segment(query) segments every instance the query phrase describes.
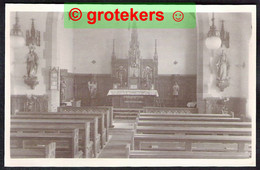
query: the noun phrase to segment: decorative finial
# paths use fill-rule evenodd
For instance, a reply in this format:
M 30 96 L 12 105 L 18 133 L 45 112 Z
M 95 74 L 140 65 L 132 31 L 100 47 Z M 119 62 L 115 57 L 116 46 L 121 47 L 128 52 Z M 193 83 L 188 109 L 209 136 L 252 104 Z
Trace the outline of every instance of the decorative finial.
M 31 30 L 27 30 L 26 33 L 26 45 L 29 46 L 30 44 L 33 45 L 40 46 L 40 31 L 36 30 L 35 27 L 34 23 L 34 19 L 32 18 Z
M 212 18 L 212 26 L 214 26 L 214 20 L 215 20 L 214 16 L 214 12 L 213 11 Z
M 229 48 L 229 32 L 225 31 L 224 24 L 224 20 L 221 20 L 222 25 L 221 26 L 220 37 L 222 44 L 221 42 L 221 47 L 226 46 L 224 47 Z
M 112 55 L 112 59 L 115 59 L 116 58 L 115 51 L 115 39 L 113 39 L 113 48 Z
M 114 47 L 115 39 L 113 39 L 113 54 L 114 52 Z
M 157 53 L 157 39 L 155 39 L 155 53 Z
M 17 12 L 16 11 L 15 17 L 16 25 L 20 24 L 19 23 L 19 20 Z
M 155 49 L 154 56 L 154 60 L 158 60 L 157 47 L 157 39 L 155 39 Z

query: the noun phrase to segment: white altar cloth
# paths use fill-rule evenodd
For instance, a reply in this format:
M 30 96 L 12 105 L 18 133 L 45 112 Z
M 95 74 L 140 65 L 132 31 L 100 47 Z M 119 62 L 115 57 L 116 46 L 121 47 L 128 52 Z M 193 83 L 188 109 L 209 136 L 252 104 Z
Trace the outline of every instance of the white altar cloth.
M 141 96 L 154 96 L 159 97 L 158 91 L 156 90 L 136 90 L 120 89 L 113 89 L 109 90 L 109 91 L 107 95 L 109 96 L 118 95 L 126 95 Z

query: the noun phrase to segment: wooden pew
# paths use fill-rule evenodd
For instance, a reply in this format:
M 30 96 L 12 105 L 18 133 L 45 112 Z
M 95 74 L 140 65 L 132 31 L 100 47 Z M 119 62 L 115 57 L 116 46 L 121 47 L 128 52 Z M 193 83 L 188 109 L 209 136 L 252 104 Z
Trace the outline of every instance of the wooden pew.
M 140 113 L 135 126 L 135 134 L 133 135 L 131 149 L 127 145 L 127 153 L 128 157 L 141 158 L 249 158 L 251 154 L 246 151 L 245 145 L 251 143 L 251 122 L 243 122 L 238 118 L 234 118 L 230 115 L 200 114 L 179 113 L 171 112 L 170 108 L 162 113 L 157 110 L 147 113 Z M 153 144 L 147 148 L 147 146 L 141 144 Z M 238 144 L 236 149 L 234 146 L 233 144 Z M 146 150 L 142 149 L 146 148 Z
M 239 135 L 250 136 L 251 134 L 251 128 L 233 128 L 213 127 L 178 127 L 156 126 L 136 126 L 135 129 L 136 133 L 141 134 L 168 134 L 187 135 L 185 134 L 201 135 L 205 134 L 208 135 Z
M 94 106 L 80 107 L 76 107 L 67 106 L 63 107 L 58 107 L 58 111 L 61 112 L 70 112 L 75 113 L 73 112 L 80 113 L 78 112 L 83 113 L 105 113 L 107 115 L 106 118 L 108 121 L 109 119 L 109 126 L 110 128 L 114 127 L 113 124 L 113 107 L 111 106 Z
M 157 143 L 166 142 L 166 143 L 173 142 L 184 142 L 185 144 L 185 150 L 188 151 L 192 151 L 192 143 L 225 143 L 223 144 L 230 143 L 234 143 L 238 144 L 238 148 L 236 149 L 240 152 L 243 152 L 245 147 L 245 143 L 250 143 L 251 141 L 251 137 L 249 136 L 228 136 L 208 135 L 181 135 L 183 136 L 177 135 L 157 134 L 136 134 L 133 136 L 132 149 L 141 150 L 141 143 L 144 142 L 159 142 Z
M 194 114 L 198 113 L 198 109 L 196 108 L 186 108 L 188 107 L 181 108 L 177 107 L 179 108 L 173 107 L 144 107 L 144 112 L 149 113 L 168 113 L 177 114 L 181 114 L 196 113 Z
M 174 113 L 176 114 L 168 113 L 139 113 L 139 116 L 153 116 L 157 117 L 155 116 L 170 117 L 200 117 L 204 118 L 205 117 L 210 117 L 208 118 L 212 117 L 223 118 L 229 118 L 227 117 L 231 118 L 233 116 L 229 114 L 204 114 L 192 113 L 182 114 Z
M 219 123 L 223 126 L 223 122 L 216 122 L 213 124 L 210 122 L 202 124 L 193 124 L 189 123 L 185 124 L 179 122 L 177 123 L 175 122 L 169 126 L 166 126 L 163 124 L 158 125 L 157 123 L 162 123 L 157 121 L 152 123 L 144 124 L 144 126 L 140 126 L 141 123 L 142 125 L 142 121 L 135 123 L 135 133 L 142 134 L 165 134 L 186 135 L 234 135 L 245 136 L 249 136 L 251 135 L 251 131 L 250 124 L 243 124 L 246 122 L 240 122 L 242 126 L 238 126 L 234 128 L 228 124 L 230 126 L 224 127 L 218 126 Z M 244 126 L 242 125 L 247 125 L 249 126 Z M 139 124 L 138 126 L 136 125 Z
M 163 158 L 177 158 L 186 159 L 184 158 L 191 159 L 247 159 L 251 157 L 250 153 L 244 152 L 204 152 L 180 151 L 157 151 L 137 150 L 130 150 L 130 144 L 127 144 L 126 149 L 126 157 L 129 158 Z
M 67 157 L 69 153 L 69 157 L 74 158 L 81 158 L 83 153 L 81 152 L 83 151 L 79 151 L 79 147 L 78 143 L 79 139 L 79 129 L 75 129 L 74 128 L 73 133 L 21 133 L 11 132 L 10 135 L 10 139 L 13 140 L 23 143 L 23 148 L 25 148 L 24 144 L 27 140 L 29 143 L 32 142 L 37 141 L 37 143 L 46 143 L 53 142 L 55 141 L 58 146 L 58 142 L 68 142 L 69 144 L 70 151 L 65 153 L 66 155 L 62 154 L 61 153 L 62 156 L 60 157 Z M 58 154 L 57 151 L 56 149 L 56 154 Z
M 139 116 L 138 119 L 141 120 L 152 120 L 167 121 L 171 121 L 169 120 L 176 121 L 213 121 L 217 122 L 215 121 L 224 122 L 230 122 L 241 121 L 241 119 L 239 118 L 228 118 L 220 117 L 222 118 L 216 117 L 171 117 L 155 116 Z
M 45 123 L 41 123 L 37 125 L 25 122 L 21 123 L 11 124 L 11 132 L 25 133 L 32 132 L 37 133 L 35 132 L 42 133 L 64 133 L 70 131 L 71 131 L 76 128 L 77 128 L 80 130 L 79 139 L 81 139 L 80 147 L 78 148 L 83 149 L 84 153 L 84 157 L 89 158 L 91 158 L 94 153 L 93 148 L 93 141 L 90 141 L 90 122 L 75 124 L 61 124 Z
M 54 142 L 50 142 L 52 143 L 49 143 L 43 147 L 41 148 L 30 149 L 18 148 L 11 148 L 10 152 L 11 158 L 55 158 L 56 143 Z
M 112 128 L 114 127 L 113 123 L 113 119 L 114 115 L 113 106 L 95 106 L 98 108 L 103 109 L 107 109 L 108 110 L 109 118 L 109 127 Z
M 147 120 L 139 120 L 137 123 L 138 126 L 165 126 L 169 127 L 173 126 L 184 127 L 235 127 L 244 127 L 251 128 L 251 122 L 222 122 L 204 121 L 165 121 L 155 120 L 151 121 Z
M 47 113 L 49 112 L 43 113 L 39 113 L 35 112 L 35 114 L 21 115 L 20 114 L 12 116 L 12 119 L 49 119 L 56 119 L 73 120 L 83 120 L 87 121 L 92 120 L 97 117 L 98 119 L 98 133 L 101 134 L 101 147 L 102 149 L 105 144 L 106 140 L 106 130 L 104 126 L 104 115 L 100 114 L 96 115 L 92 115 L 84 114 L 75 116 L 77 115 L 73 115 L 56 114 L 55 115 L 55 111 L 53 114 Z
M 94 154 L 96 158 L 97 154 L 100 150 L 100 145 L 101 147 L 100 140 L 100 136 L 98 133 L 98 119 L 97 117 L 79 118 L 81 119 L 72 117 L 62 118 L 59 116 L 54 116 L 56 115 L 50 116 L 52 115 L 43 116 L 39 116 L 16 115 L 12 117 L 13 122 L 15 120 L 23 119 L 24 120 L 31 120 L 33 123 L 35 119 L 41 122 L 49 122 L 66 123 L 70 124 L 74 123 L 76 124 L 81 123 L 90 122 L 90 137 L 94 144 Z M 84 129 L 80 129 L 83 130 L 81 133 L 84 134 Z
M 108 130 L 109 122 L 107 121 L 105 122 L 105 114 L 103 113 L 97 114 L 99 113 L 87 113 L 89 114 L 83 113 L 76 113 L 58 112 L 59 113 L 53 112 L 20 112 L 14 117 L 23 117 L 27 116 L 28 118 L 33 117 L 33 118 L 36 117 L 45 119 L 46 118 L 52 118 L 71 119 L 82 119 L 89 118 L 98 117 L 99 120 L 98 123 L 99 124 L 98 131 L 101 135 L 101 148 L 103 148 L 108 140 Z
M 79 120 L 61 119 L 11 119 L 11 126 L 23 123 L 31 124 L 36 126 L 41 124 L 42 123 L 48 123 L 56 125 L 62 125 L 66 126 L 74 124 L 81 124 L 85 125 L 86 122 L 90 122 L 90 138 L 93 142 L 94 148 L 93 146 L 94 153 L 94 157 L 97 157 L 98 151 L 99 153 L 100 140 L 100 136 L 98 133 L 98 119 L 96 116 L 96 118 L 89 120 Z M 83 134 L 85 133 L 84 129 L 81 129 Z

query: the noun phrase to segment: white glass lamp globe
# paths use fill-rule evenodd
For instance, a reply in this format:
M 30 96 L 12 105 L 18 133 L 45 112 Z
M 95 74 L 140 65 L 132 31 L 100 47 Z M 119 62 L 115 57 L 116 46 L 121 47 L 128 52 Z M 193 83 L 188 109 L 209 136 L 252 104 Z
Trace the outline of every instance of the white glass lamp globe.
M 23 36 L 11 35 L 10 37 L 11 47 L 13 48 L 17 48 L 25 46 L 25 40 Z
M 206 46 L 208 49 L 212 49 L 212 50 L 220 48 L 221 44 L 221 39 L 217 36 L 210 36 L 212 37 L 207 37 L 206 41 L 205 42 Z

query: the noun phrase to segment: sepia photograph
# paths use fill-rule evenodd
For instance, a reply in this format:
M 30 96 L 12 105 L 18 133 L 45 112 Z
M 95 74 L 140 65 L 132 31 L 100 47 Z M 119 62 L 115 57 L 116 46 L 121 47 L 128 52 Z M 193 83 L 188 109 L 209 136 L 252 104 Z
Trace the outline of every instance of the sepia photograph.
M 256 5 L 197 5 L 194 15 L 176 10 L 171 18 L 175 25 L 191 18 L 194 22 L 194 27 L 166 27 L 144 28 L 141 21 L 125 22 L 127 26 L 123 28 L 110 28 L 102 27 L 98 28 L 66 27 L 66 22 L 77 22 L 70 16 L 79 16 L 64 11 L 64 4 L 6 4 L 5 57 L 5 166 L 91 166 L 190 166 L 194 165 L 209 166 L 255 166 L 256 150 Z M 156 12 L 153 17 L 158 20 L 164 15 Z M 148 18 L 153 19 L 147 11 Z M 104 18 L 108 17 L 105 12 Z

